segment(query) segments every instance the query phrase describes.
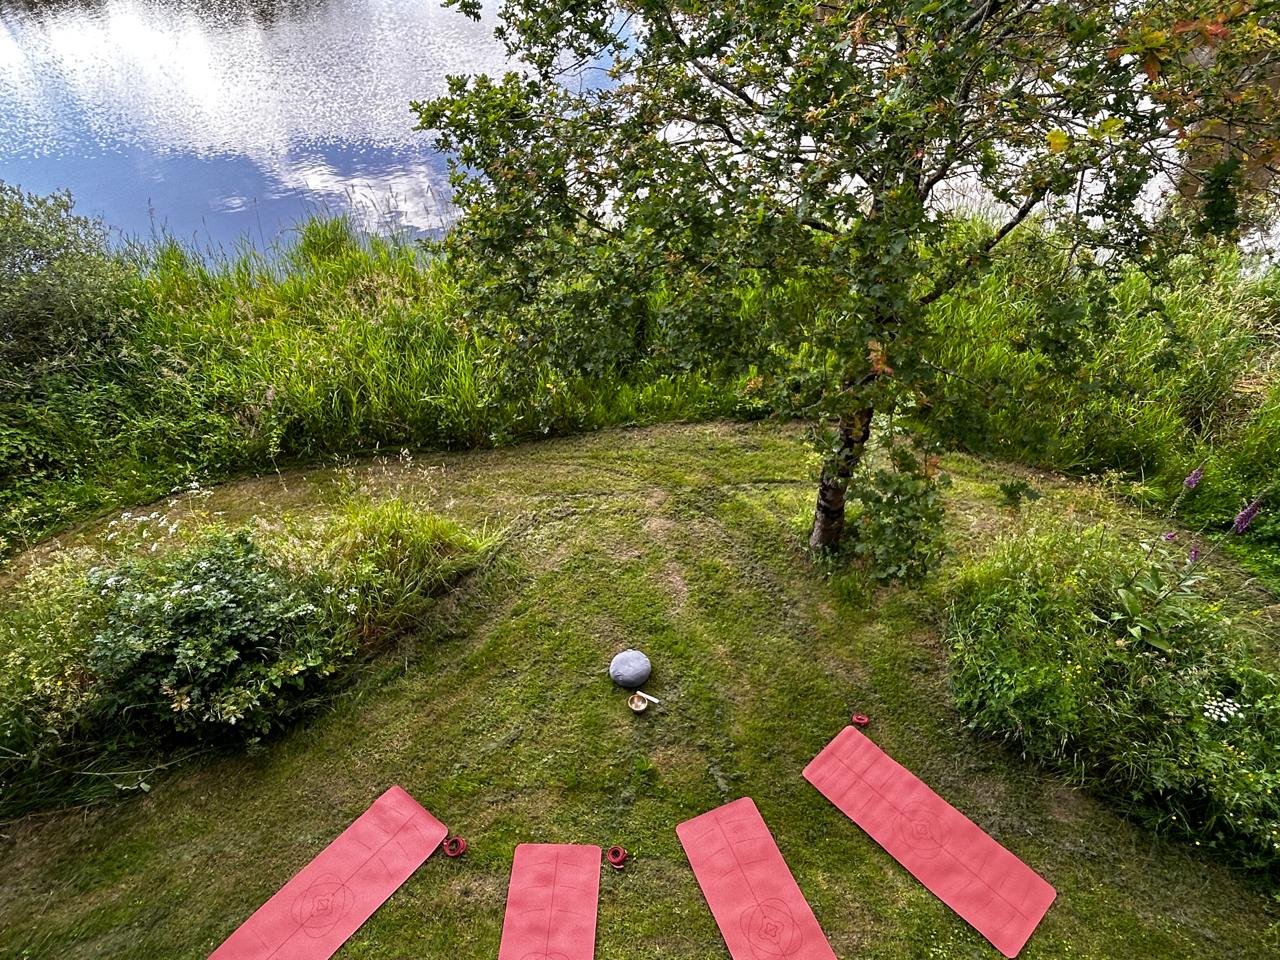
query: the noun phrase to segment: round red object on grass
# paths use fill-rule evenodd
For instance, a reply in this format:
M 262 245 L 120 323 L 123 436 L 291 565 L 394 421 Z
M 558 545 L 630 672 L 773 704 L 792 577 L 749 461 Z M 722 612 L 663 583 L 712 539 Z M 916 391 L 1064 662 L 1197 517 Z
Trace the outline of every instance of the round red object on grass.
M 443 851 L 445 855 L 451 858 L 456 858 L 461 856 L 467 849 L 467 842 L 462 836 L 454 836 L 447 839 L 443 845 Z
M 615 845 L 609 848 L 606 852 L 606 858 L 609 864 L 616 869 L 621 870 L 625 864 L 628 857 L 627 851 L 623 847 Z
M 860 728 L 863 728 L 869 725 L 870 721 L 869 716 L 862 714 L 854 714 L 851 719 L 852 724 Z

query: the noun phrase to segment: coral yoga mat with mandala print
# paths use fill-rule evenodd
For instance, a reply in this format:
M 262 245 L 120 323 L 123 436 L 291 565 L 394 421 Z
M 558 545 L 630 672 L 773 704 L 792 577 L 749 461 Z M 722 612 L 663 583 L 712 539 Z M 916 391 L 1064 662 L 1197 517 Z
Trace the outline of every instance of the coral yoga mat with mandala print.
M 591 960 L 594 956 L 602 851 L 595 845 L 565 844 L 521 844 L 515 849 L 498 960 Z
M 1008 957 L 1016 957 L 1057 895 L 1051 885 L 853 727 L 846 727 L 804 770 L 805 778 L 938 897 Z
M 388 791 L 250 917 L 211 955 L 210 960 L 327 960 L 437 848 L 448 833 L 445 827 L 398 785 Z
M 742 798 L 678 825 L 677 832 L 704 895 L 734 960 L 835 960 L 834 953 L 751 798 Z

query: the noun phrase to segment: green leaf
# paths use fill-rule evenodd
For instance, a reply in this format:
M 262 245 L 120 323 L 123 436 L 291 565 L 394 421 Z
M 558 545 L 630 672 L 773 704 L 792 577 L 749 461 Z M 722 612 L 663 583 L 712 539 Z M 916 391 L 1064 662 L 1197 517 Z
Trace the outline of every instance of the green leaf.
M 1149 633 L 1141 638 L 1151 646 L 1167 654 L 1172 654 L 1174 650 L 1173 646 L 1167 641 L 1157 634 Z

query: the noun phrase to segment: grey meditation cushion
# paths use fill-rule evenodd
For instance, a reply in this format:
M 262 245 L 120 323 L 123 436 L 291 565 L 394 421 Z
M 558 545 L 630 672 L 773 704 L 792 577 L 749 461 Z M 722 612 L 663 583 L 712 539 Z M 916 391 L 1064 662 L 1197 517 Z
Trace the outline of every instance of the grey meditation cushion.
M 617 654 L 612 660 L 609 669 L 610 675 L 614 682 L 625 688 L 634 689 L 639 687 L 649 679 L 652 671 L 651 663 L 648 657 L 638 650 L 630 649 Z

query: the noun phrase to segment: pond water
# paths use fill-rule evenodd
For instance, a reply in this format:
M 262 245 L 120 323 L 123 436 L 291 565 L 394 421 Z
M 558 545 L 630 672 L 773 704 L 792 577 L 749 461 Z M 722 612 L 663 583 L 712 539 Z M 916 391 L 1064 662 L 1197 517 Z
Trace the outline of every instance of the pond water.
M 197 246 L 225 250 L 245 241 L 263 247 L 313 211 L 350 213 L 367 229 L 433 232 L 448 219 L 447 169 L 424 132 L 416 132 L 409 102 L 443 93 L 447 74 L 505 71 L 505 61 L 490 22 L 478 24 L 429 0 L 0 0 L 0 179 L 37 193 L 70 188 L 81 212 L 99 215 L 125 236 L 147 238 L 161 231 Z

